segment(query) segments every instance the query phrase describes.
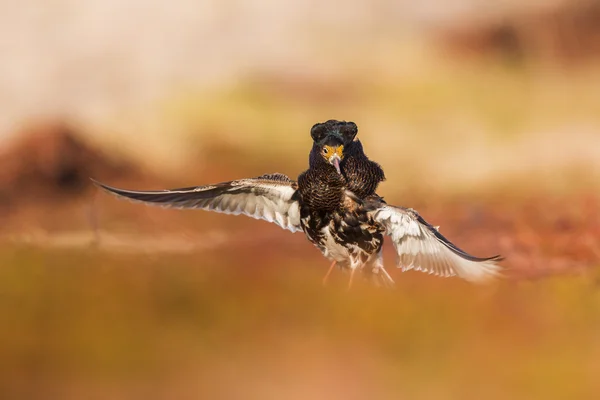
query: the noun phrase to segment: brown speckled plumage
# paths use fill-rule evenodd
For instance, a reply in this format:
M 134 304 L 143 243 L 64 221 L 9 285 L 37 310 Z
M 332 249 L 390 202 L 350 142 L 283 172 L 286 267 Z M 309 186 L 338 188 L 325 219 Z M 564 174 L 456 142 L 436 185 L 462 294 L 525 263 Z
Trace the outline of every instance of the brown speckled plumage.
M 316 146 L 311 153 L 312 164 L 310 168 L 299 176 L 298 183 L 298 191 L 300 203 L 300 214 L 302 227 L 309 240 L 327 256 L 336 260 L 340 268 L 355 268 L 357 264 L 364 264 L 372 260 L 373 256 L 378 254 L 383 244 L 383 237 L 385 229 L 374 221 L 373 217 L 368 213 L 361 200 L 347 190 L 347 184 L 346 179 L 321 157 Z M 391 283 L 384 279 L 381 283 L 386 284 Z M 362 272 L 370 273 L 372 269 L 367 269 Z
M 328 165 L 323 165 L 308 170 L 300 174 L 298 178 L 298 191 L 305 205 L 312 210 L 327 211 L 332 211 L 339 208 L 343 199 L 343 192 L 345 188 L 345 179 L 334 171 L 331 173 L 326 169 L 333 168 Z
M 385 176 L 383 171 L 379 164 L 368 159 L 363 150 L 361 142 L 357 139 L 346 145 L 344 150 L 345 156 L 341 164 L 342 173 L 346 179 L 347 183 L 347 188 L 362 199 L 375 194 L 379 183 L 385 180 Z

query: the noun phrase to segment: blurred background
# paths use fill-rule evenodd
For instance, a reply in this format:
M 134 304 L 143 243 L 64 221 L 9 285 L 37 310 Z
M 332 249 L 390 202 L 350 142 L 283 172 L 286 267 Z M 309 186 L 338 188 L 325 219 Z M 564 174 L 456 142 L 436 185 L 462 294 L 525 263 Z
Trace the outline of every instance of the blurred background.
M 600 392 L 600 273 L 600 0 L 477 1 L 473 0 L 358 0 L 326 4 L 315 1 L 76 1 L 68 0 L 0 2 L 0 399 L 157 399 L 232 398 L 255 399 L 405 398 L 416 399 L 597 398 Z M 354 120 L 368 155 L 384 167 L 387 178 L 378 191 L 390 203 L 414 208 L 462 248 L 476 255 L 505 255 L 506 279 L 484 287 L 395 270 L 393 251 L 386 249 L 386 266 L 399 285 L 395 291 L 381 291 L 362 283 L 346 293 L 346 276 L 338 271 L 327 289 L 319 284 L 329 264 L 301 234 L 284 233 L 276 226 L 242 217 L 144 207 L 117 200 L 92 188 L 88 178 L 135 190 L 198 185 L 280 171 L 294 178 L 307 167 L 311 125 L 330 119 Z

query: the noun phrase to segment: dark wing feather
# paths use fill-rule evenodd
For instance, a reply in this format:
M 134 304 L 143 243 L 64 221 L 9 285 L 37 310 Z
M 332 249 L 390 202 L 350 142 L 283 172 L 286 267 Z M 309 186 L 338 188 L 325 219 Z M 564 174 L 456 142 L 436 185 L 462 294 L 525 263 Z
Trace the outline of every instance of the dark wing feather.
M 241 214 L 275 223 L 283 228 L 293 232 L 301 230 L 300 221 L 299 203 L 293 197 L 297 187 L 296 183 L 283 174 L 270 174 L 254 178 L 245 179 L 202 186 L 156 191 L 137 191 L 114 188 L 96 181 L 92 180 L 96 185 L 113 194 L 134 201 L 170 208 L 192 208 L 237 215 Z
M 390 235 L 398 254 L 398 264 L 404 271 L 413 269 L 444 277 L 453 276 L 458 276 L 470 281 L 483 281 L 491 277 L 498 276 L 501 268 L 496 262 L 503 259 L 498 256 L 486 258 L 479 258 L 468 254 L 456 246 L 447 239 L 434 227 L 428 223 L 414 210 L 391 206 L 382 203 L 380 207 L 373 211 L 374 218 L 386 228 L 386 233 Z

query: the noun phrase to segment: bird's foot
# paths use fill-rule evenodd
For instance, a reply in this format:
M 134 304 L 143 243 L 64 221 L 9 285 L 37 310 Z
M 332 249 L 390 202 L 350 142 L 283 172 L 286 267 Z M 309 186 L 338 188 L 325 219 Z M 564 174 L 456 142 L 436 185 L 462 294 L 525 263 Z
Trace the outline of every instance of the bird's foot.
M 325 287 L 326 283 L 327 285 L 328 279 L 336 264 L 336 261 L 333 261 L 324 277 L 323 276 L 322 283 Z
M 372 283 L 379 287 L 394 288 L 395 286 L 395 282 L 388 273 L 383 266 L 374 266 L 370 272 L 370 279 Z
M 348 284 L 347 290 L 350 290 L 352 286 L 354 275 L 356 268 L 351 268 L 350 274 L 350 278 Z

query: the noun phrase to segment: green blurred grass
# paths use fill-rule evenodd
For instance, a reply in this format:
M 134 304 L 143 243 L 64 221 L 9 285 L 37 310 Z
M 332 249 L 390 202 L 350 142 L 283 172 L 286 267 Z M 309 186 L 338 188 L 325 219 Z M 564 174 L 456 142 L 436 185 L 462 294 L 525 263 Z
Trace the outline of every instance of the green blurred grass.
M 600 363 L 600 293 L 592 277 L 557 277 L 536 281 L 508 281 L 489 286 L 473 286 L 461 281 L 439 279 L 415 273 L 397 274 L 398 287 L 395 291 L 382 291 L 361 284 L 348 293 L 343 289 L 345 277 L 340 274 L 327 290 L 318 284 L 327 264 L 315 254 L 296 249 L 287 254 L 285 248 L 264 253 L 242 248 L 234 254 L 213 251 L 177 256 L 111 254 L 96 250 L 51 251 L 22 246 L 4 247 L 0 251 L 0 368 L 1 398 L 47 398 L 50 392 L 61 398 L 180 398 L 325 398 L 350 391 L 350 399 L 373 395 L 379 398 L 459 398 L 464 399 L 547 398 L 592 398 L 600 389 L 596 376 Z
M 282 72 L 250 73 L 228 86 L 209 89 L 188 87 L 174 91 L 139 117 L 144 123 L 113 143 L 114 148 L 126 148 L 126 139 L 134 142 L 129 153 L 154 172 L 170 176 L 197 178 L 206 183 L 213 179 L 222 180 L 277 171 L 296 177 L 306 166 L 310 145 L 309 129 L 315 122 L 335 118 L 355 121 L 368 155 L 384 165 L 389 181 L 399 186 L 424 186 L 449 193 L 521 182 L 526 186 L 533 181 L 548 189 L 556 186 L 585 187 L 597 181 L 599 152 L 595 133 L 600 127 L 599 75 L 596 64 L 569 69 L 541 63 L 513 65 L 484 62 L 459 62 L 422 50 L 422 54 L 390 53 L 385 60 L 374 60 L 330 74 Z
M 576 122 L 600 123 L 600 105 L 596 88 L 600 85 L 600 77 L 595 64 L 574 69 L 563 69 L 546 64 L 506 65 L 482 62 L 456 63 L 430 54 L 421 60 L 395 60 L 391 56 L 387 61 L 387 71 L 379 72 L 366 70 L 352 71 L 324 77 L 288 74 L 250 75 L 230 86 L 209 91 L 188 89 L 176 92 L 158 105 L 164 123 L 200 141 L 213 138 L 216 130 L 227 140 L 242 143 L 264 153 L 275 150 L 264 146 L 274 140 L 297 144 L 304 143 L 305 136 L 298 138 L 295 129 L 308 133 L 309 127 L 317 121 L 332 118 L 356 120 L 359 125 L 396 127 L 401 123 L 409 131 L 404 136 L 438 136 L 448 129 L 448 125 L 462 120 L 476 130 L 478 135 L 510 138 L 531 130 L 567 125 Z M 366 138 L 388 136 L 394 133 L 363 130 Z

